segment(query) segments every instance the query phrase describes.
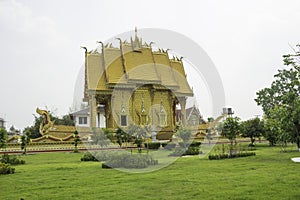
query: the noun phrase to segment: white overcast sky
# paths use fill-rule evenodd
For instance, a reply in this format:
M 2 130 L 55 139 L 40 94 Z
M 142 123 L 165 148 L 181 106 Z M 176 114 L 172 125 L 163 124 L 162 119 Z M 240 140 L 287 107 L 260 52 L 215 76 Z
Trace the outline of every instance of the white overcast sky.
M 73 94 L 77 75 L 84 61 L 84 55 L 80 46 L 84 45 L 91 49 L 96 47 L 96 41 L 100 40 L 104 41 L 120 33 L 131 30 L 136 26 L 140 28 L 160 28 L 172 30 L 185 35 L 199 44 L 207 53 L 213 61 L 221 76 L 226 94 L 226 104 L 232 106 L 237 115 L 243 119 L 247 119 L 262 113 L 254 101 L 256 91 L 264 87 L 269 86 L 277 69 L 282 68 L 282 55 L 291 52 L 290 45 L 294 46 L 299 43 L 300 35 L 300 1 L 295 0 L 277 1 L 272 0 L 226 1 L 198 0 L 192 1 L 164 1 L 160 0 L 142 1 L 98 1 L 22 0 L 0 0 L 0 98 L 0 117 L 5 117 L 8 129 L 12 124 L 20 129 L 32 124 L 36 106 L 53 110 L 58 116 L 68 113 L 73 101 Z M 204 105 L 199 105 L 205 118 L 209 117 Z

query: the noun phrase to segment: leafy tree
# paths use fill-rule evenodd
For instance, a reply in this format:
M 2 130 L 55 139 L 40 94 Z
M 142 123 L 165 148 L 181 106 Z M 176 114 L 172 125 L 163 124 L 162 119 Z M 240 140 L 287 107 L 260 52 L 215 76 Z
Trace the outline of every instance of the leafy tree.
M 208 128 L 207 130 L 206 128 L 206 138 L 208 141 L 210 145 L 212 138 L 212 128 Z
M 176 135 L 182 139 L 183 143 L 185 149 L 187 150 L 189 141 L 191 140 L 191 136 L 192 136 L 191 130 L 180 127 L 177 131 L 176 134 Z
M 52 116 L 52 120 L 55 120 L 55 124 L 58 125 L 73 126 L 75 126 L 75 124 L 73 120 L 72 120 L 70 115 L 65 115 L 63 116 L 61 117 L 63 118 L 60 118 Z
M 119 127 L 116 133 L 117 141 L 117 142 L 121 148 L 122 144 L 126 142 L 127 143 L 129 142 L 131 137 L 130 136 L 129 134 L 124 131 L 120 128 Z
M 78 147 L 78 143 L 80 142 L 80 138 L 78 134 L 78 132 L 76 129 L 74 132 L 74 143 L 73 141 L 74 147 L 74 151 L 73 149 L 74 153 L 78 153 L 79 152 Z
M 6 146 L 7 141 L 8 137 L 8 135 L 6 129 L 2 128 L 0 128 L 0 149 L 3 148 L 7 147 Z
M 21 150 L 23 150 L 23 154 L 26 154 L 27 150 L 27 146 L 30 142 L 30 133 L 31 135 L 30 131 L 26 130 L 28 131 L 23 132 L 23 135 L 21 137 Z
M 109 129 L 105 128 L 102 128 L 102 130 L 107 138 L 112 142 L 114 140 L 114 136 L 115 136 L 113 132 Z
M 34 115 L 35 121 L 34 119 L 34 124 L 31 126 L 26 127 L 23 131 L 23 133 L 26 132 L 30 132 L 30 136 L 32 139 L 37 138 L 42 136 L 39 131 L 40 124 L 41 124 L 43 120 L 42 116 L 37 117 L 37 116 Z
M 272 110 L 270 113 L 270 117 L 265 120 L 264 124 L 264 128 L 265 130 L 263 135 L 265 139 L 267 139 L 269 142 L 270 146 L 275 146 L 281 135 L 283 131 L 282 132 L 280 121 L 279 121 L 277 116 L 273 116 L 276 115 L 276 111 L 279 109 L 272 109 Z
M 138 126 L 133 124 L 130 124 L 126 129 L 125 133 L 126 131 L 128 135 L 129 133 L 130 136 L 134 136 L 138 128 Z
M 232 146 L 234 141 L 235 143 L 237 137 L 239 133 L 240 125 L 239 120 L 241 120 L 237 117 L 229 117 L 223 122 L 222 126 L 221 135 L 225 137 L 229 140 Z
M 132 124 L 130 124 L 127 129 L 126 132 L 128 133 L 126 134 L 129 138 L 133 138 L 134 139 L 134 143 L 137 145 L 139 153 L 140 151 L 141 153 L 141 148 L 143 143 L 146 139 L 150 137 L 150 127 L 146 126 L 139 126 Z
M 274 75 L 274 80 L 269 88 L 265 88 L 257 92 L 257 97 L 255 100 L 257 104 L 261 106 L 268 120 L 269 119 L 276 120 L 278 125 L 280 125 L 281 132 L 278 139 L 284 142 L 291 142 L 296 143 L 300 150 L 300 46 L 296 45 L 297 49 L 294 50 L 294 54 L 283 55 L 284 66 L 285 64 L 289 69 L 278 70 L 278 74 Z M 272 123 L 269 123 L 270 126 Z
M 221 135 L 225 137 L 230 140 L 229 151 L 229 152 L 230 157 L 233 153 L 234 147 L 233 143 L 235 142 L 235 146 L 237 144 L 236 141 L 236 137 L 238 136 L 240 128 L 240 124 L 239 120 L 241 120 L 237 117 L 228 117 L 222 124 L 222 126 L 220 126 L 221 130 Z
M 124 135 L 124 131 L 120 128 L 119 127 L 116 133 L 117 141 L 118 145 L 119 143 L 120 149 L 124 140 L 123 139 Z
M 209 122 L 214 122 L 214 118 L 212 117 L 210 117 L 206 120 Z
M 15 133 L 16 130 L 14 126 L 12 125 L 9 130 L 11 133 Z
M 249 137 L 251 141 L 251 146 L 254 146 L 255 138 L 260 137 L 261 137 L 264 132 L 264 126 L 263 121 L 256 117 L 256 118 L 245 121 L 242 122 L 240 127 L 241 131 L 242 138 L 243 137 Z
M 150 137 L 150 131 L 149 127 L 145 126 L 138 126 L 134 135 L 135 141 L 134 139 L 134 143 L 137 145 L 139 152 L 141 152 L 141 148 L 143 143 L 146 139 Z
M 101 148 L 104 147 L 108 146 L 110 144 L 110 140 L 107 137 L 102 129 L 98 128 L 94 128 L 96 127 L 92 128 L 93 138 L 93 144 L 96 144 L 100 146 Z

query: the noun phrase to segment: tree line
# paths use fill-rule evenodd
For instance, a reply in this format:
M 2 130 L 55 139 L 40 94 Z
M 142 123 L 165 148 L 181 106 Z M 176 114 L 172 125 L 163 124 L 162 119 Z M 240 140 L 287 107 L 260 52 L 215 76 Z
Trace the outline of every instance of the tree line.
M 274 79 L 270 86 L 259 90 L 256 94 L 257 96 L 255 100 L 258 106 L 261 106 L 264 113 L 263 119 L 256 118 L 241 122 L 239 118 L 235 117 L 228 117 L 219 127 L 221 134 L 233 142 L 238 134 L 244 137 L 250 137 L 252 146 L 254 143 L 256 138 L 263 137 L 269 141 L 271 146 L 280 143 L 286 146 L 288 142 L 297 144 L 298 149 L 300 150 L 300 45 L 296 45 L 296 48 L 294 49 L 292 54 L 283 55 L 283 63 L 285 68 L 280 70 L 274 75 Z

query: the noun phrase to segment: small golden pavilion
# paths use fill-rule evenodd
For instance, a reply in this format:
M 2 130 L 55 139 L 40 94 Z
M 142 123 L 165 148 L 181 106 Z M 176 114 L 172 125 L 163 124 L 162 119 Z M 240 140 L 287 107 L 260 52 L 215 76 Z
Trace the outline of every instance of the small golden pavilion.
M 119 37 L 119 47 L 114 47 L 111 43 L 104 45 L 101 41 L 101 50 L 94 50 L 89 52 L 85 47 L 85 72 L 84 101 L 88 103 L 90 110 L 90 127 L 96 127 L 97 121 L 97 117 L 102 110 L 105 121 L 106 128 L 113 129 L 120 127 L 125 128 L 131 124 L 140 125 L 148 125 L 162 134 L 172 135 L 177 126 L 176 117 L 176 105 L 180 105 L 182 125 L 186 126 L 186 103 L 187 97 L 193 96 L 193 92 L 188 84 L 182 60 L 175 57 L 169 58 L 168 50 L 159 49 L 153 52 L 151 44 L 143 43 L 141 38 L 137 36 L 137 32 L 135 29 L 135 38 L 130 37 L 130 42 L 122 41 Z

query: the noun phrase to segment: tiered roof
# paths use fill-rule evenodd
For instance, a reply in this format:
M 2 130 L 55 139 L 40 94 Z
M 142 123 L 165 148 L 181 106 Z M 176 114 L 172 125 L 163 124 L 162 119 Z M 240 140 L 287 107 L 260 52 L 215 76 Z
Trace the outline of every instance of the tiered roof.
M 120 48 L 115 48 L 110 44 L 102 45 L 102 51 L 98 52 L 97 50 L 86 53 L 87 90 L 91 91 L 106 92 L 111 92 L 116 87 L 130 87 L 134 88 L 138 85 L 145 84 L 155 84 L 162 85 L 172 90 L 177 96 L 193 96 L 193 93 L 186 79 L 186 76 L 182 61 L 176 57 L 170 59 L 167 51 L 160 49 L 157 51 L 152 51 L 151 45 L 146 43 L 142 44 L 142 40 L 136 36 L 133 41 L 132 37 L 130 42 L 122 42 L 120 39 Z

